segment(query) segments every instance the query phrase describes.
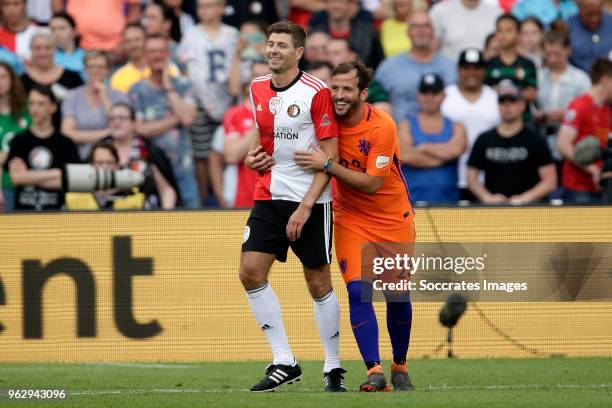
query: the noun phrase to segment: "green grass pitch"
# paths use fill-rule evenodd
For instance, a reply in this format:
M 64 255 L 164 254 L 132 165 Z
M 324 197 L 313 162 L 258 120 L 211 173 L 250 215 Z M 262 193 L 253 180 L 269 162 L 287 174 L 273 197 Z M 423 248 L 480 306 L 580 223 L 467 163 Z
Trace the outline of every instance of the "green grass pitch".
M 300 382 L 282 387 L 274 393 L 254 394 L 245 391 L 264 374 L 265 362 L 219 363 L 128 363 L 108 364 L 102 363 L 80 364 L 0 364 L 0 406 L 15 407 L 127 407 L 131 408 L 152 407 L 297 407 L 334 408 L 370 406 L 377 407 L 536 407 L 612 407 L 612 358 L 558 358 L 554 359 L 494 359 L 418 360 L 409 363 L 411 375 L 417 391 L 408 393 L 361 394 L 355 391 L 366 373 L 360 361 L 343 362 L 347 369 L 346 382 L 352 391 L 342 394 L 327 394 L 322 391 L 322 362 L 301 361 L 304 374 Z M 68 391 L 68 399 L 59 402 L 23 401 L 9 401 L 6 397 L 7 389 L 22 389 L 62 388 Z

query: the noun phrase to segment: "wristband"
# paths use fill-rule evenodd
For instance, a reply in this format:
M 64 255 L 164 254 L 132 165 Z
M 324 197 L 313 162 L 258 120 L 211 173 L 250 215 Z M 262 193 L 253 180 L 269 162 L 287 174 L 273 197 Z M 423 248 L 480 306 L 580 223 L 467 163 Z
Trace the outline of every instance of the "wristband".
M 330 157 L 323 166 L 323 170 L 324 172 L 328 172 L 329 170 L 333 165 L 333 161 L 331 157 Z

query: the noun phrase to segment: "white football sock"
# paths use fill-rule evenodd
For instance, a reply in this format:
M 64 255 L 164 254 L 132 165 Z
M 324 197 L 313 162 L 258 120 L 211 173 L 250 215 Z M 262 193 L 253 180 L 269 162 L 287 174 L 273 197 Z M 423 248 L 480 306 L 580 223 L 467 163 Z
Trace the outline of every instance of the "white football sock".
M 324 347 L 325 357 L 324 372 L 326 373 L 335 368 L 340 368 L 339 341 L 340 310 L 337 298 L 333 289 L 321 299 L 314 299 L 314 314 L 320 334 L 321 341 Z
M 279 301 L 275 293 L 267 282 L 264 286 L 247 292 L 247 296 L 252 310 L 259 325 L 266 335 L 272 350 L 273 356 L 273 364 L 293 365 L 295 359 L 289 345 L 282 319 L 281 309 Z

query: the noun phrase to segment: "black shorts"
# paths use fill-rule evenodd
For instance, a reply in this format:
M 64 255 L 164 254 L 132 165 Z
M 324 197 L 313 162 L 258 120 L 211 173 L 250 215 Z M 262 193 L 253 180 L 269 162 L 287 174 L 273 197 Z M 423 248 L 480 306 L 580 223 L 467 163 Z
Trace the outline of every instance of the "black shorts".
M 305 267 L 313 268 L 331 263 L 332 216 L 331 203 L 315 204 L 309 218 L 303 227 L 299 240 L 290 243 L 286 233 L 286 227 L 291 216 L 298 207 L 299 203 L 290 201 L 278 200 L 267 200 L 263 201 L 256 201 L 248 220 L 243 239 L 242 252 L 260 252 L 274 254 L 278 261 L 285 263 L 289 246 Z

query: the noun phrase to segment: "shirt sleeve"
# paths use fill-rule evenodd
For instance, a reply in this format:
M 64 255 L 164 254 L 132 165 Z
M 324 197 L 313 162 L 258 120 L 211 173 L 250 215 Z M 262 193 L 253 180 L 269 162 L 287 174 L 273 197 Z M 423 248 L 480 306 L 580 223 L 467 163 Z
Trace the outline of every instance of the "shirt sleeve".
M 534 139 L 536 142 L 536 152 L 535 163 L 538 168 L 553 163 L 552 157 L 548 146 L 546 141 L 542 138 L 535 135 L 533 135 L 537 137 Z
M 575 100 L 570 104 L 565 112 L 564 117 L 562 121 L 562 126 L 568 126 L 576 130 L 578 130 L 582 127 L 585 113 L 582 105 L 579 100 Z
M 485 134 L 481 134 L 476 140 L 473 146 L 472 151 L 468 160 L 468 167 L 476 168 L 480 170 L 484 170 L 485 166 L 485 144 L 486 146 L 485 138 Z
M 529 86 L 537 88 L 538 83 L 537 80 L 537 69 L 534 63 L 530 61 L 526 69 L 524 82 L 526 87 L 530 87 Z
M 255 124 L 256 129 L 259 129 L 259 126 L 257 120 L 257 114 L 254 101 L 253 90 L 253 85 L 251 82 L 249 96 L 250 94 L 250 100 L 251 108 Z
M 316 93 L 312 100 L 311 111 L 311 115 L 317 140 L 322 140 L 330 138 L 338 137 L 338 127 L 333 108 L 331 94 L 329 88 L 324 88 Z
M 67 95 L 62 102 L 61 107 L 62 117 L 76 117 L 76 99 L 74 91 L 70 91 Z
M 373 132 L 370 149 L 368 155 L 366 174 L 379 177 L 385 177 L 388 173 L 394 161 L 397 141 L 397 131 L 394 123 L 390 119 L 381 121 L 379 126 Z

